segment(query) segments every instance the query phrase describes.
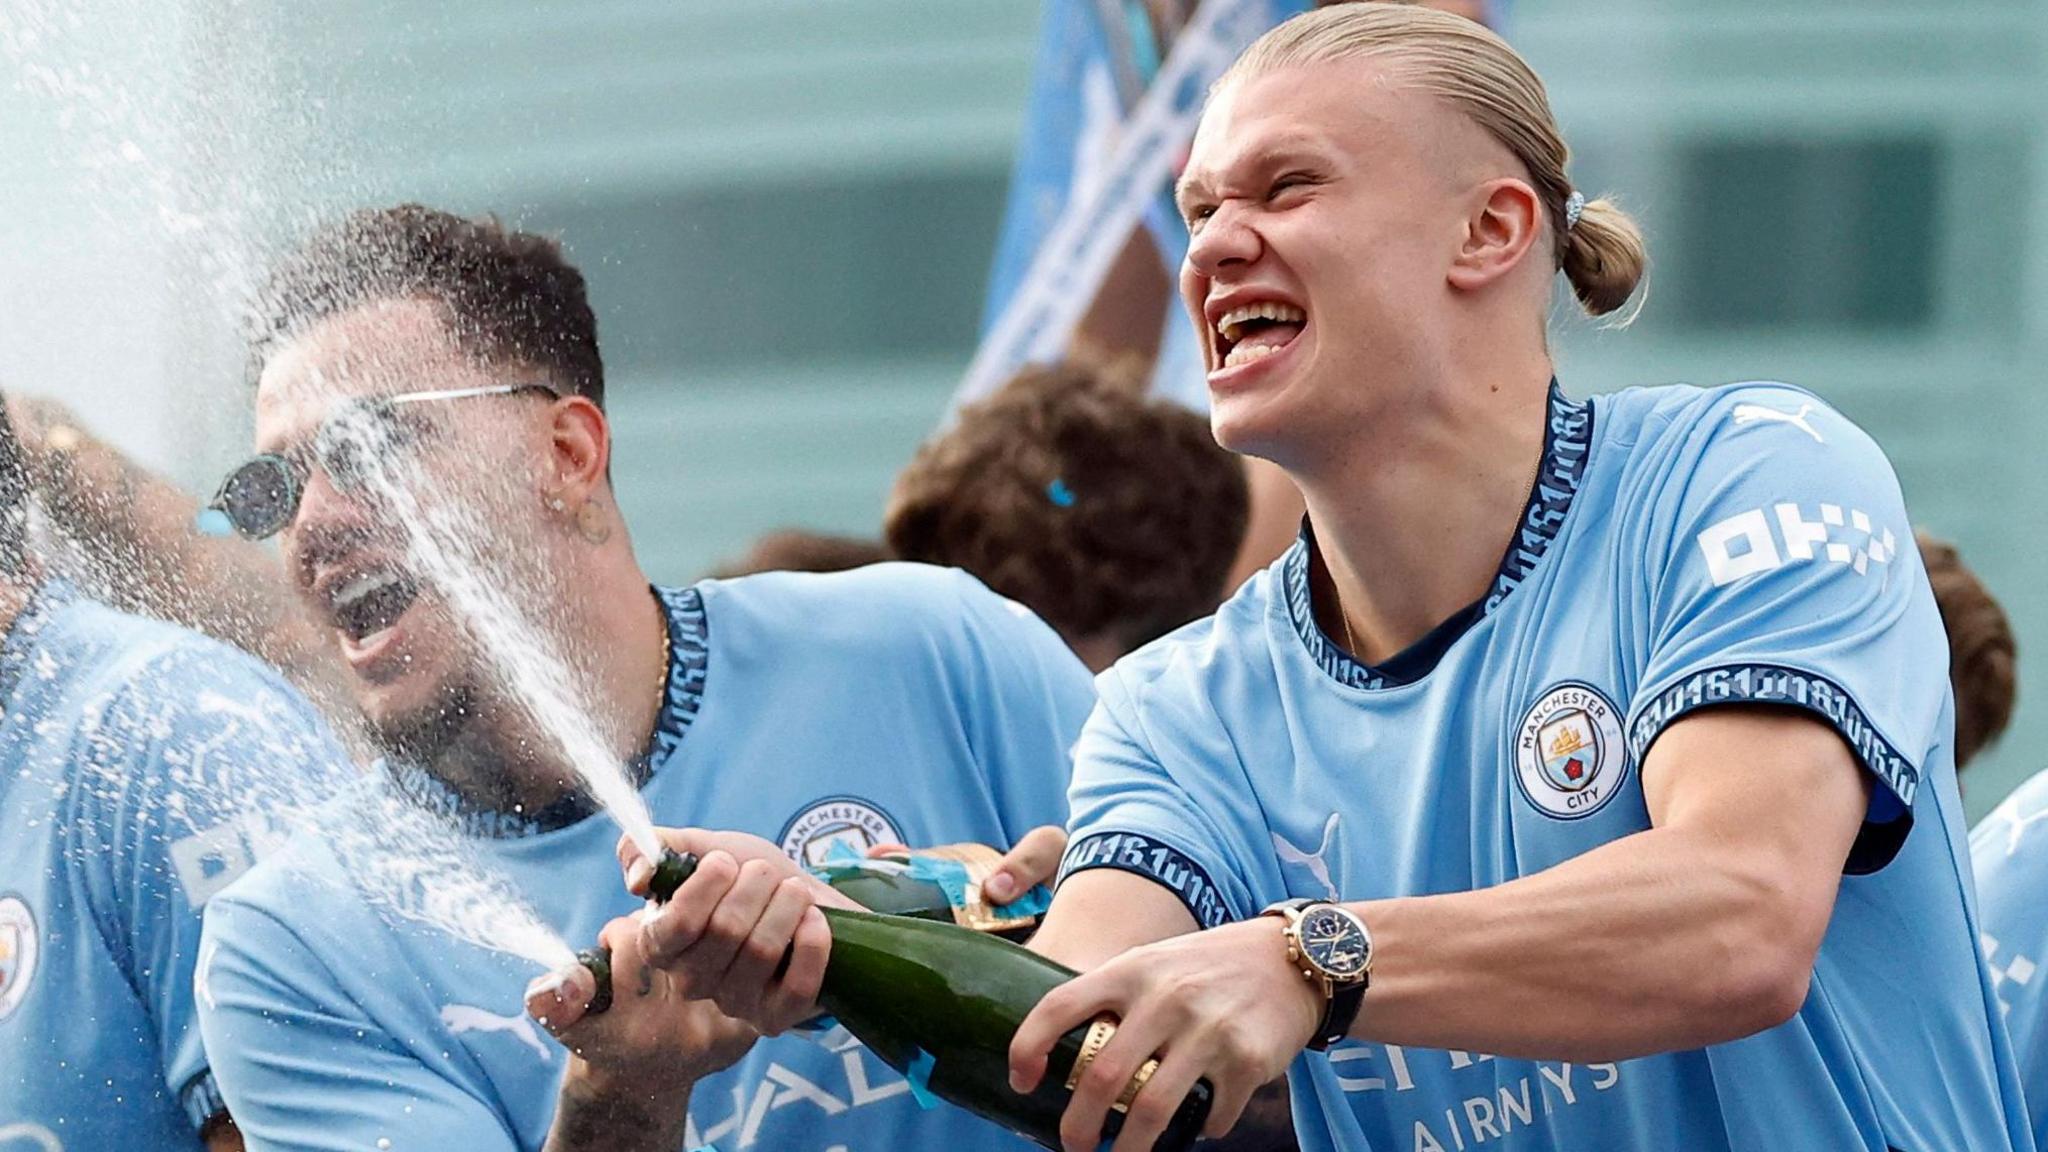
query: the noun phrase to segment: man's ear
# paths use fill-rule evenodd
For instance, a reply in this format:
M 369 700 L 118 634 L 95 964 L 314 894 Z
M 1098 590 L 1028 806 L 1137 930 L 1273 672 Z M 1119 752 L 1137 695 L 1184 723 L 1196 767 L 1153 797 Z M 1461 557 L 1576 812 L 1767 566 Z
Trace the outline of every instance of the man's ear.
M 606 480 L 610 449 L 609 422 L 600 408 L 586 397 L 571 394 L 552 403 L 546 498 L 550 503 L 559 498 L 567 507 L 580 507 Z
M 1479 291 L 1507 276 L 1520 266 L 1544 230 L 1543 208 L 1539 196 L 1524 180 L 1500 177 L 1474 189 L 1463 237 L 1448 275 L 1451 286 L 1462 291 Z

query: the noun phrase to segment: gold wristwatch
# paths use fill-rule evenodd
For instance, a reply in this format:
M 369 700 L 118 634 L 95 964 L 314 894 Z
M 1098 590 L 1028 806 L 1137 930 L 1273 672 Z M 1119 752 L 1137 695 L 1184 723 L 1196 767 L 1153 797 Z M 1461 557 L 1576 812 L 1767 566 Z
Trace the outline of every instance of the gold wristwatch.
M 1275 903 L 1262 910 L 1262 915 L 1281 916 L 1286 922 L 1283 932 L 1290 963 L 1296 965 L 1304 979 L 1317 986 L 1324 996 L 1325 1010 L 1308 1047 L 1319 1052 L 1345 1037 L 1358 1014 L 1368 985 L 1373 957 L 1371 932 L 1359 917 L 1332 901 L 1310 898 L 1298 898 Z

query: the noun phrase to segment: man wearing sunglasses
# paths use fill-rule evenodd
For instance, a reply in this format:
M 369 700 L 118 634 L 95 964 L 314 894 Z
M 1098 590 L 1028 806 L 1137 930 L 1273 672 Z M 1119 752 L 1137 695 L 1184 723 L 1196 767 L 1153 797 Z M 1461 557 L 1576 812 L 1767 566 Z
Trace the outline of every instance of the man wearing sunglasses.
M 204 903 L 242 871 L 275 830 L 265 817 L 326 790 L 347 762 L 301 697 L 254 659 L 176 627 L 114 611 L 52 576 L 27 530 L 28 480 L 19 443 L 0 408 L 0 1052 L 0 1149 L 228 1149 L 241 1148 L 201 1049 L 192 987 Z
M 638 564 L 608 481 L 611 443 L 595 329 L 581 278 L 550 241 L 414 206 L 357 214 L 319 233 L 276 273 L 256 345 L 256 455 L 223 483 L 213 509 L 244 536 L 278 538 L 287 574 L 345 665 L 356 705 L 385 756 L 365 786 L 431 808 L 457 826 L 481 866 L 503 870 L 572 947 L 603 937 L 614 949 L 616 1002 L 606 1014 L 584 1016 L 587 985 L 540 992 L 572 1057 L 521 1012 L 537 965 L 445 935 L 387 923 L 348 884 L 349 862 L 316 844 L 260 866 L 212 905 L 201 972 L 203 1030 L 229 1105 L 253 1149 L 436 1148 L 785 1149 L 1026 1146 L 966 1113 L 923 1114 L 909 1085 L 857 1046 L 787 1037 L 762 1042 L 641 963 L 615 856 L 618 828 L 595 808 L 495 656 L 522 629 L 568 670 L 543 690 L 573 700 L 658 821 L 751 831 L 807 862 L 884 843 L 1014 842 L 1012 878 L 1048 875 L 1063 815 L 1067 752 L 1093 701 L 1087 674 L 1049 627 L 959 572 L 896 563 L 825 576 L 782 573 L 653 589 Z M 766 913 L 798 903 L 755 868 L 714 853 L 701 866 Z

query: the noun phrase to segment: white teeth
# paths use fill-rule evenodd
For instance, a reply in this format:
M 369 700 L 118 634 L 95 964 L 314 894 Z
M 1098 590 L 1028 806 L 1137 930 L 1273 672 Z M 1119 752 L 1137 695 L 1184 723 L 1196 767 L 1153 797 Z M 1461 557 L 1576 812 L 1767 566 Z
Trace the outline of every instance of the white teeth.
M 1238 339 L 1242 325 L 1249 320 L 1264 319 L 1287 323 L 1304 323 L 1307 317 L 1302 309 L 1276 301 L 1262 301 L 1233 309 L 1216 322 L 1216 331 L 1225 339 L 1231 341 Z
M 345 607 L 371 593 L 398 582 L 398 574 L 386 571 L 374 571 L 351 578 L 340 585 L 331 595 L 330 602 L 337 609 Z
M 1282 350 L 1279 346 L 1257 344 L 1253 345 L 1237 345 L 1224 358 L 1224 367 L 1232 367 L 1274 354 Z

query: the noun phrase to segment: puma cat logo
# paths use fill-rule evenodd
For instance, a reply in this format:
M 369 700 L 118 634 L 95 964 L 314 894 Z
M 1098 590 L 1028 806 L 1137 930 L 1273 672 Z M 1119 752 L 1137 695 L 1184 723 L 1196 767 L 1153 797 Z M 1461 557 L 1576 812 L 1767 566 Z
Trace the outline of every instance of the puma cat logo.
M 1327 900 L 1339 900 L 1338 890 L 1333 882 L 1324 858 L 1330 848 L 1341 817 L 1340 813 L 1332 812 L 1323 829 L 1321 842 L 1313 853 L 1305 851 L 1276 833 L 1270 834 L 1274 847 L 1283 862 L 1304 866 L 1323 887 Z
M 1762 421 L 1777 422 L 1796 426 L 1809 435 L 1818 443 L 1825 443 L 1824 439 L 1806 420 L 1807 415 L 1814 410 L 1811 403 L 1803 404 L 1796 413 L 1790 413 L 1764 405 L 1745 403 L 1736 405 L 1732 412 L 1733 421 L 1740 426 Z
M 524 1014 L 512 1015 L 501 1015 L 473 1006 L 461 1004 L 447 1004 L 440 1011 L 440 1019 L 452 1035 L 474 1032 L 487 1033 L 509 1033 L 534 1051 L 535 1055 L 544 1062 L 550 1059 L 550 1051 L 541 1039 L 533 1020 Z

